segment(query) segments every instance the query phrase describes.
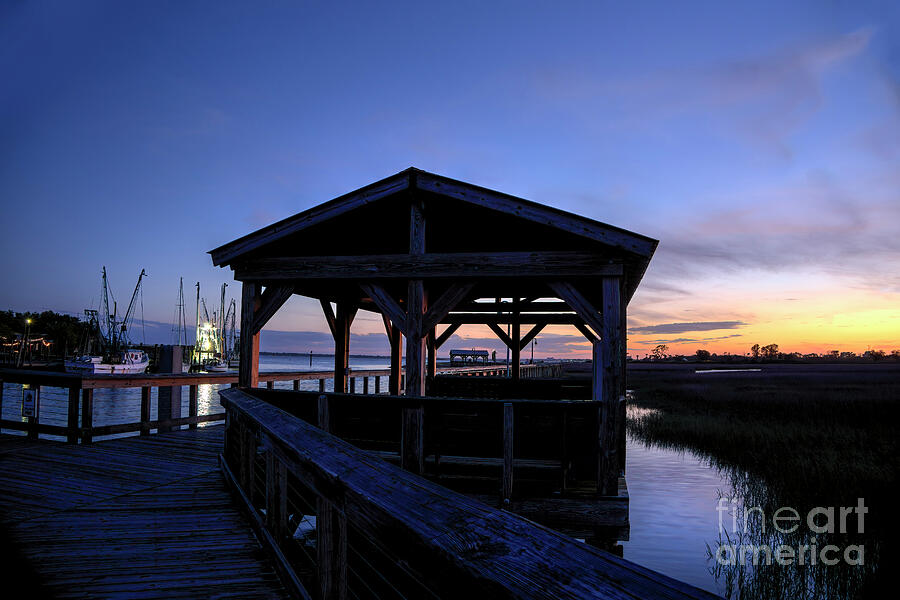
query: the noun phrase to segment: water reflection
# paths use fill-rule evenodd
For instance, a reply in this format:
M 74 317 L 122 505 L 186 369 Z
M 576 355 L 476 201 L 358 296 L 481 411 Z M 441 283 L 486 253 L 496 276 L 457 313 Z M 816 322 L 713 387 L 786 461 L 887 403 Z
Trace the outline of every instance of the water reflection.
M 818 505 L 813 502 L 792 505 L 783 501 L 764 482 L 737 468 L 722 465 L 677 446 L 649 445 L 629 433 L 627 448 L 627 480 L 630 497 L 631 540 L 623 543 L 625 558 L 730 599 L 846 599 L 874 597 L 882 543 L 876 533 L 883 530 L 866 515 L 864 534 L 857 533 L 857 514 L 845 506 L 846 533 L 839 533 L 841 507 L 834 507 L 836 533 L 815 533 L 806 524 L 807 513 Z M 772 519 L 780 507 L 791 507 L 800 518 L 794 522 L 792 512 L 781 511 L 780 530 L 796 529 L 787 534 L 774 527 Z M 629 407 L 629 419 L 641 419 L 642 413 Z M 826 515 L 819 515 L 814 523 L 826 526 Z M 780 550 L 783 564 L 779 564 L 778 549 L 783 546 L 793 550 Z M 804 555 L 803 565 L 798 561 L 801 551 Z

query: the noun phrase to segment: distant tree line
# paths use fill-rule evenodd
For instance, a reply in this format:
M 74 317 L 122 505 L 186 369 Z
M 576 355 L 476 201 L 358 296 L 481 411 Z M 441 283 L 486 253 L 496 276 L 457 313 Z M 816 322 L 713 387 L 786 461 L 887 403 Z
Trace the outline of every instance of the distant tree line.
M 43 338 L 45 342 L 50 343 L 52 354 L 61 355 L 66 352 L 73 353 L 78 345 L 79 338 L 83 330 L 83 324 L 77 317 L 61 314 L 52 311 L 36 312 L 15 312 L 9 310 L 0 312 L 0 340 L 5 345 L 14 343 L 21 340 L 27 328 L 30 339 Z
M 745 362 L 749 360 L 755 362 L 833 362 L 837 361 L 852 362 L 876 362 L 888 360 L 900 362 L 900 350 L 896 349 L 889 353 L 883 350 L 869 350 L 858 354 L 853 352 L 833 350 L 825 353 L 810 353 L 804 354 L 797 352 L 788 353 L 780 352 L 778 344 L 769 344 L 765 346 L 754 344 L 747 355 L 725 353 L 721 354 L 716 354 L 704 349 L 699 349 L 692 355 L 670 355 L 668 345 L 660 344 L 655 347 L 642 359 L 637 360 L 686 362 L 687 361 L 712 362 Z

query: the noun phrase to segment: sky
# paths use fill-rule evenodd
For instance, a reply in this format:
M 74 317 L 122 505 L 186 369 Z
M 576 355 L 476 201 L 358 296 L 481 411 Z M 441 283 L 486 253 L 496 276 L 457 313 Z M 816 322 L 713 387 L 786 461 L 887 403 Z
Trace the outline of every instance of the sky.
M 181 276 L 191 323 L 196 281 L 210 302 L 229 281 L 228 297 L 240 296 L 230 271 L 213 267 L 206 251 L 275 221 L 412 166 L 547 204 L 657 238 L 660 246 L 628 310 L 628 352 L 641 357 L 660 343 L 676 354 L 698 349 L 745 354 L 752 344 L 777 343 L 783 351 L 813 352 L 900 348 L 900 7 L 894 2 L 543 3 L 539 2 L 354 3 L 340 2 L 32 2 L 6 0 L 0 11 L 0 309 L 80 312 L 98 303 L 102 265 L 118 301 L 126 304 L 141 268 L 148 272 L 141 299 L 152 342 L 168 341 Z M 333 346 L 317 303 L 294 296 L 265 328 L 262 350 L 330 352 Z M 589 345 L 575 330 L 561 325 L 538 335 L 534 356 L 588 356 Z M 354 323 L 351 353 L 383 353 L 388 346 L 378 318 L 363 313 Z M 487 328 L 464 327 L 445 347 L 502 348 Z

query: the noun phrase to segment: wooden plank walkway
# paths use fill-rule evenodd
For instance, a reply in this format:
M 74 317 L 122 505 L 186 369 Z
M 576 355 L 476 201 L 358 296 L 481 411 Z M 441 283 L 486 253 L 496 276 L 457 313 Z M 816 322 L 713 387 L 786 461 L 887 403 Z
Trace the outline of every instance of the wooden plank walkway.
M 271 563 L 224 483 L 217 461 L 223 440 L 223 426 L 216 426 L 151 436 L 116 439 L 85 446 L 29 440 L 20 436 L 0 435 L 0 523 L 9 539 L 3 545 L 17 547 L 48 595 L 61 598 L 197 598 L 288 598 Z

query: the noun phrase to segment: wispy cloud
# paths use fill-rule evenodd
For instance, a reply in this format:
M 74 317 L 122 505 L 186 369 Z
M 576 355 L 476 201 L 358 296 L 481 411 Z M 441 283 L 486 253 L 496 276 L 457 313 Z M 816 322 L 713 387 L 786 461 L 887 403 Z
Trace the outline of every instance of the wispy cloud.
M 715 322 L 693 322 L 671 323 L 637 327 L 629 329 L 629 333 L 640 334 L 675 334 L 696 331 L 706 331 L 726 329 L 734 329 L 748 325 L 741 321 L 717 321 Z
M 849 33 L 780 48 L 753 56 L 711 63 L 699 67 L 665 70 L 616 81 L 601 78 L 597 74 L 554 69 L 542 71 L 535 79 L 535 86 L 540 94 L 571 109 L 589 124 L 603 115 L 602 125 L 645 129 L 658 120 L 703 114 L 705 119 L 728 124 L 731 130 L 745 140 L 774 150 L 782 156 L 790 156 L 786 138 L 822 104 L 822 79 L 830 69 L 864 52 L 872 40 L 873 28 L 863 28 Z

